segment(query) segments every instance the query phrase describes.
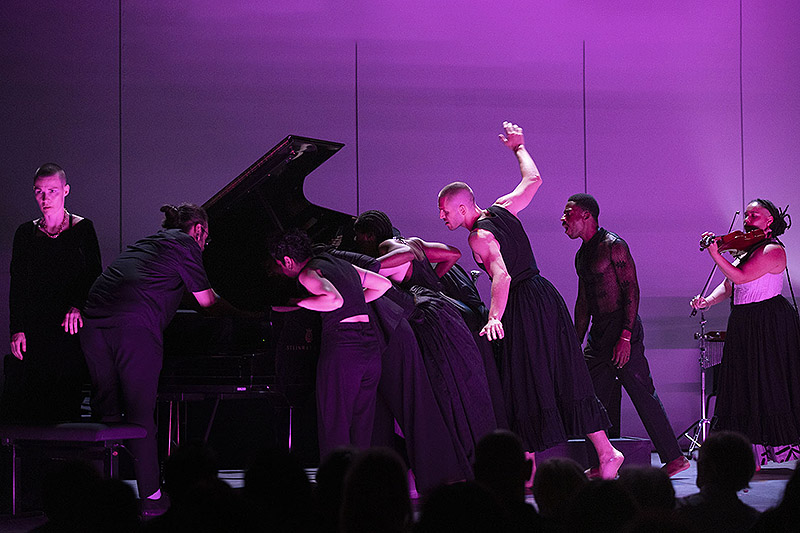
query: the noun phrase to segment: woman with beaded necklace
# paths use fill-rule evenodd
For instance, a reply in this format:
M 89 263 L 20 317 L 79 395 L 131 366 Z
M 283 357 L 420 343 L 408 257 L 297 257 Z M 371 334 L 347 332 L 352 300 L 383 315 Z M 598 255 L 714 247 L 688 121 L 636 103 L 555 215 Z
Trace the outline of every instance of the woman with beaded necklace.
M 68 212 L 64 205 L 70 190 L 64 170 L 56 164 L 48 163 L 38 169 L 34 178 L 34 194 L 42 216 L 19 226 L 14 237 L 11 265 L 10 314 L 11 352 L 16 359 L 8 358 L 6 364 L 6 383 L 4 387 L 1 414 L 4 420 L 35 422 L 75 420 L 79 418 L 83 384 L 88 382 L 88 374 L 77 334 L 83 323 L 81 312 L 90 287 L 101 271 L 100 251 L 94 227 L 90 220 Z

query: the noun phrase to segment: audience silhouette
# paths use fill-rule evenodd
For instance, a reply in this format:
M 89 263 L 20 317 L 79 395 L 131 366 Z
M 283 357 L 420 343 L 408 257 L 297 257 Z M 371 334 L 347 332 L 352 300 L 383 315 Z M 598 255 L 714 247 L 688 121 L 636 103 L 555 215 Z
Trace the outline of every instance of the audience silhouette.
M 406 467 L 397 453 L 387 448 L 372 448 L 357 455 L 345 478 L 340 524 L 340 532 L 345 533 L 360 533 L 364 532 L 383 533 L 400 533 L 410 531 L 412 524 L 412 513 Z
M 755 472 L 755 461 L 750 440 L 739 432 L 719 431 L 711 434 L 703 443 L 698 454 L 696 483 L 701 492 L 677 500 L 677 513 L 691 524 L 694 530 L 701 532 L 725 532 L 748 531 L 758 519 L 759 512 L 741 501 L 737 496 L 737 492 L 747 487 Z

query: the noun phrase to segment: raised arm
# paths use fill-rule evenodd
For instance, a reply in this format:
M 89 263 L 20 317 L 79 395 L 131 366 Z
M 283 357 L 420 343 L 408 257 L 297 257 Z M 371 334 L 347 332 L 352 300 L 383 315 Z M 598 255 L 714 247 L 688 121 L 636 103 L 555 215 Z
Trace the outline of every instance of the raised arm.
M 503 207 L 515 215 L 524 208 L 528 206 L 542 182 L 540 174 L 533 160 L 524 145 L 524 139 L 522 128 L 515 124 L 508 122 L 503 122 L 505 134 L 498 135 L 502 143 L 513 151 L 518 160 L 521 174 L 521 181 L 512 192 L 497 199 L 494 204 Z
M 483 263 L 492 279 L 490 309 L 487 323 L 481 330 L 480 335 L 486 335 L 488 340 L 502 339 L 504 335 L 503 325 L 501 321 L 508 301 L 511 279 L 501 254 L 499 244 L 491 232 L 479 229 L 470 233 L 469 243 L 475 257 Z
M 759 278 L 767 273 L 781 273 L 786 267 L 786 256 L 783 247 L 777 244 L 769 244 L 757 250 L 741 265 L 734 265 L 721 255 L 717 248 L 717 243 L 713 242 L 707 249 L 710 255 L 727 279 L 736 284 L 743 284 Z

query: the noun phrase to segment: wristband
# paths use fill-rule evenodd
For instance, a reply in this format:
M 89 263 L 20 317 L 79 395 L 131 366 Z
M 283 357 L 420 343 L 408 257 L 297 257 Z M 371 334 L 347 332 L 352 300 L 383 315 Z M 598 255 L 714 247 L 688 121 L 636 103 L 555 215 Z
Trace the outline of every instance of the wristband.
M 620 337 L 619 339 L 630 343 L 631 341 L 631 339 L 630 338 Z

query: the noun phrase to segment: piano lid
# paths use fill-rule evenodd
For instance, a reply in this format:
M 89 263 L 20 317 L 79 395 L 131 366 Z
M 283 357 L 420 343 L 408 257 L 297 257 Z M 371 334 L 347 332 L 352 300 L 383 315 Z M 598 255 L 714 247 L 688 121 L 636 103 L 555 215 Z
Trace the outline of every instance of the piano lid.
M 210 237 L 204 255 L 204 263 L 213 288 L 234 305 L 243 309 L 262 310 L 272 304 L 284 302 L 287 294 L 294 290 L 295 283 L 270 274 L 271 263 L 267 249 L 267 241 L 273 235 L 289 228 L 299 228 L 306 231 L 314 243 L 352 242 L 354 216 L 312 204 L 304 195 L 303 186 L 306 177 L 345 145 L 339 143 L 289 135 L 222 189 L 203 205 L 208 214 Z

